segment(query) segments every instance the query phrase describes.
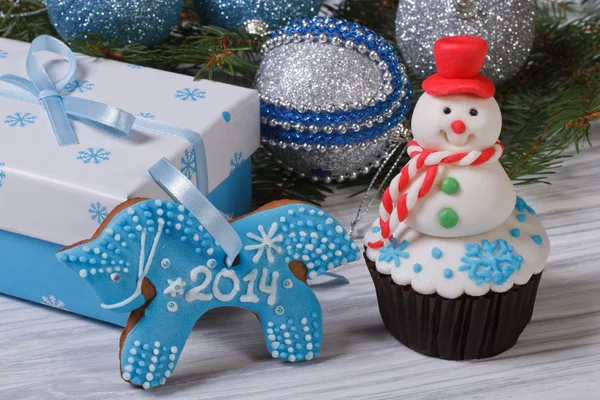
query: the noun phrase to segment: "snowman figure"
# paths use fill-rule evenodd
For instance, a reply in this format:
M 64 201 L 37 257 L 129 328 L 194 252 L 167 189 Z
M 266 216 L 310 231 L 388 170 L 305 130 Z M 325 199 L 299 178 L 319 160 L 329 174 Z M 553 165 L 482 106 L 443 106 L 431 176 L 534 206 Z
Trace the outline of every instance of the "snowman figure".
M 440 38 L 433 47 L 438 73 L 426 79 L 423 84 L 424 93 L 417 103 L 412 120 L 413 141 L 409 145 L 410 162 L 392 182 L 385 194 L 380 208 L 382 236 L 388 239 L 404 224 L 416 231 L 428 235 L 440 237 L 460 237 L 480 234 L 498 227 L 511 215 L 515 204 L 516 192 L 509 178 L 498 160 L 504 151 L 499 139 L 502 125 L 502 118 L 499 106 L 493 97 L 495 90 L 493 82 L 479 73 L 485 61 L 488 46 L 485 40 L 470 36 Z

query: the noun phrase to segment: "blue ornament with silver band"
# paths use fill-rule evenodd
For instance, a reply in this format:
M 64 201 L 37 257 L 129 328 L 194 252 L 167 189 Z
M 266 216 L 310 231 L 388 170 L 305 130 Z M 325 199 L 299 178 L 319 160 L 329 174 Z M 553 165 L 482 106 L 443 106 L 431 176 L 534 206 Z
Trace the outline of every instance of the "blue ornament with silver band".
M 257 75 L 255 86 L 261 95 L 262 140 L 268 151 L 288 166 L 302 174 L 325 180 L 355 178 L 358 173 L 366 173 L 386 156 L 391 138 L 400 135 L 402 122 L 410 110 L 412 90 L 405 68 L 392 46 L 373 31 L 352 22 L 326 17 L 315 17 L 294 22 L 287 27 L 272 34 L 262 49 L 264 57 Z

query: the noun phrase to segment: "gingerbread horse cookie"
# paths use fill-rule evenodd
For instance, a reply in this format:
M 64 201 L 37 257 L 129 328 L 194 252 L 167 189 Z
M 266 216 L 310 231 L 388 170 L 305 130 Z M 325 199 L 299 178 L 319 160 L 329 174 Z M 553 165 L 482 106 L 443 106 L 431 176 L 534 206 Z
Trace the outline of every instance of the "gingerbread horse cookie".
M 314 278 L 338 266 L 356 260 L 359 255 L 357 247 L 341 225 L 323 211 L 305 204 L 280 203 L 231 223 L 242 240 L 242 250 L 232 267 L 227 266 L 225 252 L 200 222 L 182 205 L 170 201 L 136 199 L 119 206 L 107 219 L 93 238 L 60 251 L 56 257 L 75 271 L 92 285 L 105 308 L 132 314 L 121 339 L 121 373 L 124 380 L 148 389 L 164 384 L 173 372 L 188 337 L 196 321 L 210 309 L 227 306 L 239 307 L 254 312 L 261 321 L 267 348 L 272 356 L 290 362 L 309 360 L 319 355 L 322 338 L 322 317 L 320 304 L 310 288 L 300 277 Z

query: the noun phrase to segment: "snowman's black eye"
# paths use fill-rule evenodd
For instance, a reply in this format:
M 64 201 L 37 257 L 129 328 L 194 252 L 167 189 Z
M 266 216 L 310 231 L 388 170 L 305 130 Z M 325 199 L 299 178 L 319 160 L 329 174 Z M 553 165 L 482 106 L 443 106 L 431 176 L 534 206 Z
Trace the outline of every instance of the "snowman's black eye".
M 470 111 L 470 115 L 472 116 L 476 116 L 478 115 L 478 111 L 475 109 L 471 109 Z
M 446 115 L 450 114 L 451 113 L 451 109 L 449 107 L 445 107 L 443 111 Z

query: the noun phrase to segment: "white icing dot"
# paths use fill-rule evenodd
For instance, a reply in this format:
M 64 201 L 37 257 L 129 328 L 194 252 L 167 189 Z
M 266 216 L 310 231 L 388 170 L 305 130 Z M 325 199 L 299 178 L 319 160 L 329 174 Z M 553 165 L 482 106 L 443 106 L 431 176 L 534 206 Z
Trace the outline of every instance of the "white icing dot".
M 273 334 L 274 333 L 273 329 L 269 329 L 271 328 L 267 329 L 267 333 L 269 334 Z
M 152 363 L 149 367 L 149 371 L 154 372 L 156 370 L 156 366 L 153 364 Z
M 289 332 L 285 332 L 284 335 L 285 338 L 289 338 L 290 337 L 290 333 Z
M 135 355 L 137 354 L 137 350 L 133 348 L 134 349 L 130 349 L 130 354 Z
M 284 330 L 288 327 L 284 324 L 282 324 L 280 327 L 280 329 Z
M 273 322 L 268 322 L 268 324 L 266 324 L 270 327 L 273 327 L 274 326 Z
M 357 247 L 357 245 L 353 242 L 351 245 L 351 247 L 352 249 L 356 249 Z
M 185 207 L 182 205 L 180 205 L 179 204 L 178 209 L 180 212 L 184 212 L 185 211 Z
M 164 378 L 159 379 L 161 380 L 159 381 L 160 385 L 164 385 L 166 382 L 166 378 L 162 377 Z
M 340 255 L 341 257 L 342 253 L 340 250 L 336 250 L 334 254 L 339 257 Z
M 127 243 L 126 242 L 122 242 L 121 245 L 122 247 L 126 247 L 127 245 Z
M 307 250 L 311 251 L 314 250 L 314 245 L 310 244 L 308 244 L 305 246 Z
M 136 228 L 136 230 L 141 232 L 143 229 L 141 225 L 137 225 Z
M 305 231 L 300 231 L 299 233 L 301 237 L 306 237 L 306 235 L 307 235 Z
M 170 354 L 172 355 L 169 355 L 169 359 L 172 361 L 175 361 L 176 357 L 174 354 Z
M 176 354 L 178 351 L 177 347 L 173 346 L 171 349 L 171 352 L 174 354 Z
M 167 379 L 168 378 L 171 376 L 171 372 L 172 371 L 168 370 L 164 372 L 164 375 Z
M 288 214 L 291 215 L 295 214 L 294 213 L 294 211 L 292 210 L 288 210 Z
M 324 261 L 328 260 L 328 256 L 324 254 L 322 256 L 321 254 L 321 259 Z
M 329 250 L 330 249 L 331 250 L 335 249 L 335 244 L 331 243 L 328 245 Z
M 182 215 L 178 215 L 177 220 L 181 222 L 185 221 L 184 220 L 184 216 Z
M 318 238 L 318 234 L 315 232 L 311 232 L 310 235 L 311 238 L 316 238 L 314 239 Z
M 297 249 L 301 249 L 302 248 L 302 244 L 298 243 L 296 246 Z
M 99 248 L 96 248 L 92 251 L 97 255 L 99 255 L 101 251 L 100 250 Z
M 308 350 L 312 350 L 313 349 L 313 345 L 312 343 L 308 343 L 306 346 L 307 351 Z
M 153 374 L 149 372 L 149 373 L 146 374 L 146 377 L 147 381 L 152 381 L 154 377 L 154 375 Z
M 301 324 L 306 325 L 307 323 L 307 318 L 302 318 L 301 320 Z
M 107 253 L 103 253 L 101 256 L 101 258 L 106 259 L 108 258 L 108 254 Z
M 309 334 L 308 333 L 305 337 L 306 342 L 307 341 L 311 341 L 312 340 L 312 336 Z
M 95 268 L 92 268 L 90 271 L 91 274 L 94 275 L 95 275 L 97 271 L 96 270 Z
M 145 390 L 151 389 L 150 388 L 150 383 L 148 382 L 144 382 L 142 386 Z
M 79 272 L 80 277 L 82 278 L 86 278 L 88 274 L 86 270 L 85 269 L 81 269 Z
M 153 363 L 157 363 L 158 362 L 158 358 L 155 356 L 153 356 L 152 355 L 151 360 Z
M 195 234 L 193 236 L 193 240 L 197 242 L 197 241 L 201 240 L 200 239 L 199 235 Z
M 328 224 L 328 225 L 333 223 L 333 219 L 331 218 L 327 218 L 326 220 L 326 224 Z
M 296 360 L 295 356 L 294 355 L 290 355 L 288 359 L 290 362 L 295 362 Z
M 305 208 L 303 207 L 301 207 L 297 210 L 302 213 L 303 212 L 305 212 Z
M 129 357 L 127 361 L 131 364 L 133 364 L 135 361 L 136 360 L 132 357 Z
M 314 215 L 315 214 L 315 210 L 311 209 L 309 212 L 309 214 Z
M 128 365 L 123 368 L 123 369 L 128 372 L 132 372 L 133 370 L 133 369 L 132 365 Z
M 125 372 L 122 376 L 124 380 L 129 381 L 130 381 L 131 377 L 131 374 L 129 372 Z
M 292 341 L 289 339 L 285 339 L 287 340 L 284 340 L 284 342 L 287 346 L 288 345 L 292 344 Z
M 82 248 L 84 252 L 88 253 L 90 252 L 90 248 L 86 246 L 85 246 Z
M 160 341 L 159 343 L 158 341 L 154 343 L 154 346 L 158 348 L 161 346 Z
M 214 253 L 214 249 L 213 248 L 209 248 L 207 251 L 207 252 L 208 255 L 212 255 Z
M 292 347 L 288 347 L 287 351 L 291 353 L 293 353 L 294 349 Z
M 306 326 L 302 329 L 306 332 L 308 332 L 310 330 L 309 327 Z
M 302 258 L 304 261 L 309 261 L 310 259 L 311 258 L 307 255 L 303 255 Z
M 343 233 L 343 229 L 342 226 L 338 225 L 335 229 L 338 234 L 339 234 Z
M 136 223 L 139 221 L 139 217 L 138 216 L 134 216 L 132 219 L 133 222 Z
M 134 344 L 134 346 L 140 346 L 141 343 L 139 341 L 135 341 Z
M 160 209 L 159 209 L 155 212 L 157 212 L 157 215 L 161 216 L 164 215 L 164 210 Z
M 314 279 L 318 276 L 317 272 L 313 270 L 313 272 L 312 270 L 309 274 L 309 278 Z
M 168 365 L 168 367 L 169 369 L 173 369 L 174 367 L 174 363 L 170 362 Z
M 158 349 L 154 349 L 153 352 L 153 354 L 158 355 L 159 354 L 159 350 Z
M 280 345 L 280 342 L 272 342 L 271 347 L 274 349 L 278 349 Z
M 115 241 L 119 241 L 121 240 L 121 236 L 118 234 L 117 233 L 114 237 Z
M 279 356 L 279 352 L 275 350 L 276 351 L 274 351 L 271 353 L 273 358 L 278 358 Z
M 323 216 L 324 215 L 324 211 L 320 210 L 321 211 L 318 211 L 317 215 L 319 216 Z
M 135 213 L 134 209 L 130 207 L 130 208 L 127 209 L 127 213 L 130 215 L 133 215 Z
M 108 229 L 104 232 L 108 235 L 112 236 L 114 233 L 113 229 L 110 228 Z
M 129 269 L 128 268 L 124 268 L 123 271 L 123 272 L 128 273 L 129 271 Z
M 271 341 L 274 341 L 276 338 L 276 336 L 271 334 L 272 335 L 268 335 L 268 339 Z
M 162 200 L 158 199 L 156 200 L 155 201 L 155 205 L 159 207 L 161 207 L 163 203 Z
M 306 360 L 310 360 L 309 361 L 313 359 L 314 355 L 313 353 L 309 351 L 308 353 L 307 351 L 306 358 L 305 356 Z
M 175 229 L 177 230 L 181 230 L 182 227 L 180 223 L 176 223 L 178 224 L 175 224 Z
M 284 217 L 279 217 L 281 218 L 279 219 L 281 223 L 282 221 L 282 223 L 286 221 L 286 218 Z

